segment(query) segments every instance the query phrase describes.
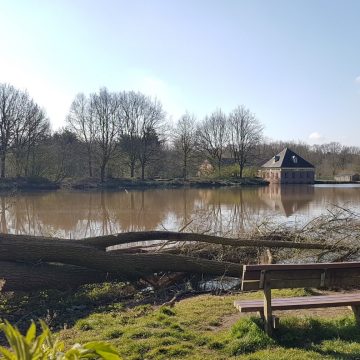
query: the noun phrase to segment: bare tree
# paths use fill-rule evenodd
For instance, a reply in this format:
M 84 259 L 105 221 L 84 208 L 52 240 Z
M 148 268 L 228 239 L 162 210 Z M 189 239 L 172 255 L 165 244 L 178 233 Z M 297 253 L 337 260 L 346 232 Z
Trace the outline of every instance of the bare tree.
M 5 177 L 5 168 L 6 158 L 11 142 L 14 130 L 15 125 L 19 118 L 21 118 L 21 107 L 20 105 L 23 94 L 12 86 L 8 84 L 0 84 L 0 148 L 1 172 L 0 176 L 3 178 Z
M 244 168 L 249 162 L 254 155 L 255 150 L 260 143 L 262 139 L 263 126 L 258 120 L 252 112 L 243 106 L 239 106 L 233 110 L 229 116 L 230 145 L 235 161 L 239 164 L 240 172 L 240 178 L 242 178 Z
M 34 166 L 34 159 L 30 159 L 30 156 L 35 157 L 35 147 L 45 138 L 50 135 L 50 126 L 49 121 L 43 109 L 42 109 L 31 99 L 27 96 L 23 97 L 22 109 L 23 116 L 19 118 L 17 122 L 15 123 L 11 149 L 15 159 L 15 163 L 16 175 L 19 176 L 23 173 L 26 177 L 31 173 L 33 176 L 33 166 L 30 170 L 30 161 Z
M 122 92 L 119 97 L 121 112 L 120 116 L 123 122 L 124 127 L 121 136 L 121 148 L 126 157 L 126 162 L 130 169 L 130 175 L 134 178 L 135 168 L 138 160 L 141 168 L 141 176 L 143 180 L 145 176 L 145 169 L 158 151 L 161 142 L 160 135 L 161 130 L 165 116 L 161 103 L 141 93 L 131 91 L 129 92 Z
M 140 163 L 141 171 L 141 178 L 144 179 L 145 177 L 145 171 L 148 166 L 153 159 L 158 155 L 161 150 L 161 146 L 162 142 L 156 129 L 150 124 L 143 128 L 141 136 L 139 143 L 139 147 L 138 158 Z
M 342 151 L 343 147 L 340 143 L 336 142 L 330 142 L 332 143 L 324 144 L 322 145 L 326 158 L 327 167 L 330 168 L 332 176 L 337 175 L 336 174 L 341 167 L 342 165 L 340 155 Z
M 49 132 L 49 122 L 44 112 L 30 97 L 28 93 L 19 90 L 8 84 L 0 84 L 0 148 L 1 170 L 1 177 L 5 177 L 6 165 L 6 157 L 11 150 L 15 159 L 17 175 L 21 175 L 21 169 L 24 168 L 25 174 L 28 175 L 29 158 L 31 152 L 39 139 Z
M 71 105 L 69 113 L 67 117 L 67 122 L 71 131 L 75 133 L 80 140 L 85 144 L 87 154 L 88 162 L 88 172 L 90 177 L 94 176 L 93 175 L 93 158 L 94 154 L 95 134 L 95 125 L 90 106 L 90 101 L 84 94 L 80 93 L 75 98 Z
M 100 177 L 102 182 L 104 181 L 106 168 L 109 161 L 114 155 L 118 142 L 119 135 L 121 132 L 121 120 L 119 114 L 119 104 L 120 102 L 117 94 L 109 92 L 106 88 L 102 88 L 98 93 L 94 93 L 90 95 L 90 107 L 93 121 L 94 131 L 94 137 L 96 148 L 96 153 L 100 166 Z
M 142 94 L 132 91 L 128 92 L 124 92 L 120 93 L 120 100 L 121 116 L 123 120 L 124 128 L 120 141 L 121 149 L 125 157 L 125 164 L 129 167 L 131 179 L 135 176 L 135 170 L 138 159 L 138 149 L 144 104 L 145 96 Z
M 198 129 L 199 145 L 201 150 L 209 156 L 211 160 L 215 161 L 217 164 L 219 175 L 221 171 L 221 164 L 224 152 L 228 142 L 228 135 L 227 118 L 225 114 L 220 109 L 213 112 L 210 116 L 206 116 L 202 123 Z
M 195 116 L 188 113 L 186 113 L 179 119 L 174 130 L 173 140 L 174 140 L 175 149 L 181 154 L 183 174 L 183 178 L 187 180 L 189 165 L 196 151 L 196 134 L 197 136 L 196 127 L 196 120 Z

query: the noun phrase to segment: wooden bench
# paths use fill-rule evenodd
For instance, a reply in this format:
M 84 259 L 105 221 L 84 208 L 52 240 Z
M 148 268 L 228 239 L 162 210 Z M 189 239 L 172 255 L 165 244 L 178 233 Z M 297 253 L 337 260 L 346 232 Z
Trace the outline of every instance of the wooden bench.
M 277 319 L 272 315 L 272 311 L 279 310 L 305 309 L 314 308 L 349 306 L 353 311 L 357 322 L 360 324 L 360 293 L 327 295 L 328 296 L 314 296 L 271 299 L 271 289 L 298 288 L 340 288 L 359 287 L 360 283 L 360 262 L 350 262 L 348 263 L 318 263 L 314 264 L 250 265 L 243 266 L 242 287 L 243 291 L 259 290 L 260 289 L 264 291 L 264 300 L 235 301 L 234 304 L 241 312 L 259 312 L 264 321 L 265 331 L 271 336 L 274 327 L 276 327 Z

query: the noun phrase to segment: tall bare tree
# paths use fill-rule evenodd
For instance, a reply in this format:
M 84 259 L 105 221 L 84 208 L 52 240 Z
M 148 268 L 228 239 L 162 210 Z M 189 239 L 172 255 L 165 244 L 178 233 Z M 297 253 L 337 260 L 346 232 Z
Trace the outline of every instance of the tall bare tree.
M 123 120 L 124 127 L 120 141 L 121 149 L 124 155 L 126 165 L 129 167 L 131 179 L 135 176 L 135 169 L 138 158 L 140 131 L 142 122 L 142 117 L 145 100 L 145 95 L 133 91 L 125 92 L 120 93 L 120 100 L 121 116 Z
M 229 116 L 230 145 L 235 161 L 239 164 L 240 172 L 240 178 L 242 178 L 244 168 L 254 156 L 254 153 L 257 147 L 260 143 L 262 139 L 263 126 L 251 111 L 243 106 L 239 106 L 233 110 Z
M 144 180 L 146 167 L 158 151 L 161 140 L 160 134 L 165 116 L 161 103 L 139 92 L 122 92 L 119 97 L 121 112 L 121 117 L 123 124 L 123 131 L 121 135 L 121 148 L 126 157 L 126 162 L 130 169 L 130 174 L 133 178 L 137 161 L 141 168 L 141 176 Z
M 221 109 L 218 109 L 209 116 L 206 116 L 202 123 L 200 125 L 198 129 L 198 133 L 199 143 L 200 149 L 204 152 L 209 156 L 211 160 L 216 162 L 219 175 L 221 171 L 221 165 L 223 157 L 224 152 L 228 143 L 228 139 L 229 135 L 228 130 L 228 124 L 226 115 L 222 111 Z
M 188 113 L 186 113 L 179 119 L 174 130 L 173 140 L 174 140 L 175 149 L 180 153 L 181 157 L 183 173 L 183 178 L 187 180 L 189 165 L 196 151 L 197 132 L 196 125 L 196 120 L 195 116 Z
M 21 97 L 23 96 L 19 90 L 8 84 L 0 84 L 0 149 L 1 171 L 0 175 L 3 179 L 5 176 L 5 172 L 6 158 L 11 142 L 14 130 L 15 125 L 19 118 L 21 118 Z
M 100 176 L 102 183 L 105 178 L 106 167 L 109 161 L 114 155 L 118 143 L 119 135 L 121 132 L 121 120 L 119 112 L 119 97 L 114 93 L 109 92 L 106 88 L 102 88 L 98 93 L 94 93 L 90 95 L 90 105 L 94 129 L 94 139 L 96 147 L 96 153 L 100 166 Z
M 6 158 L 10 150 L 14 154 L 18 175 L 20 175 L 20 162 L 25 156 L 25 172 L 27 175 L 27 171 L 31 149 L 35 146 L 36 142 L 45 132 L 49 130 L 49 123 L 44 111 L 32 100 L 27 92 L 21 91 L 8 84 L 0 84 L 0 158 L 1 162 L 0 173 L 0 177 L 5 177 L 6 167 Z
M 95 135 L 95 124 L 89 99 L 82 93 L 79 93 L 75 98 L 71 105 L 69 113 L 67 117 L 67 122 L 71 131 L 75 133 L 80 140 L 85 144 L 87 154 L 88 162 L 88 173 L 91 178 L 93 175 L 93 159 L 94 155 Z
M 11 147 L 11 151 L 14 156 L 16 175 L 19 176 L 23 174 L 26 176 L 30 175 L 34 175 L 32 169 L 30 169 L 30 162 L 34 165 L 34 161 L 31 161 L 30 156 L 34 157 L 35 155 L 34 151 L 36 146 L 45 138 L 50 135 L 50 126 L 49 121 L 43 109 L 42 109 L 31 99 L 27 95 L 23 99 L 22 107 L 23 107 L 22 115 L 15 124 Z

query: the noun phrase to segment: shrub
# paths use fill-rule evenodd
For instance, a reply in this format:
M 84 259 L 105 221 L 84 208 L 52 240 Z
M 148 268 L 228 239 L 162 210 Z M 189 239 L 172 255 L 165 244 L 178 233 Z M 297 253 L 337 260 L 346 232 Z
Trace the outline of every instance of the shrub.
M 64 344 L 53 337 L 47 325 L 42 320 L 40 323 L 42 330 L 41 334 L 36 337 L 36 326 L 33 321 L 24 337 L 17 328 L 12 326 L 9 322 L 6 321 L 0 325 L 0 330 L 4 333 L 10 348 L 0 347 L 0 354 L 4 359 L 11 360 L 23 359 L 32 360 L 38 359 L 46 360 L 54 359 L 61 360 L 84 359 L 94 359 L 117 360 L 121 359 L 117 352 L 109 344 L 102 342 L 90 342 L 83 345 L 76 344 L 70 349 L 64 352 Z

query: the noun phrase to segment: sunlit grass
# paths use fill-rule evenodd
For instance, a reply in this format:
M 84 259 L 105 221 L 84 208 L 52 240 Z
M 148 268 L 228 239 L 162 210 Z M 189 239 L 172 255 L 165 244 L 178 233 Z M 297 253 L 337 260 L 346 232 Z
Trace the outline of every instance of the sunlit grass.
M 234 300 L 243 298 L 260 298 L 262 293 L 247 293 L 249 294 L 219 296 L 205 295 L 183 300 L 172 307 L 160 307 L 143 305 L 132 308 L 119 307 L 114 310 L 99 311 L 77 321 L 73 327 L 60 332 L 61 338 L 70 344 L 74 341 L 85 342 L 92 340 L 105 340 L 111 342 L 125 359 L 216 359 L 292 359 L 356 359 L 360 353 L 360 329 L 350 315 L 332 319 L 301 317 L 284 316 L 274 338 L 270 338 L 262 331 L 260 318 L 246 316 L 234 323 L 227 324 L 227 320 L 238 314 L 233 305 Z M 311 295 L 311 291 L 300 289 L 292 290 L 274 291 L 274 296 L 302 296 Z
M 289 359 L 293 360 L 302 359 L 356 359 L 360 357 L 360 329 L 351 315 L 330 318 L 310 317 L 308 311 L 303 311 L 304 316 L 293 317 L 291 311 L 280 318 L 280 326 L 277 330 L 274 338 L 269 338 L 263 331 L 259 317 L 254 313 L 252 317 L 240 315 L 233 305 L 233 300 L 262 298 L 262 293 L 258 292 L 219 296 L 211 295 L 204 295 L 181 300 L 172 307 L 156 306 L 148 303 L 136 306 L 137 301 L 133 297 L 127 304 L 123 298 L 129 294 L 128 284 L 104 284 L 83 287 L 74 293 L 48 292 L 20 296 L 1 295 L 0 310 L 3 318 L 13 319 L 14 324 L 20 318 L 25 328 L 31 319 L 46 318 L 69 347 L 76 342 L 85 343 L 89 341 L 100 340 L 109 342 L 117 348 L 124 359 L 147 359 L 151 360 L 170 359 L 264 359 L 268 360 Z M 312 290 L 300 289 L 274 290 L 273 297 L 301 296 L 314 295 Z

